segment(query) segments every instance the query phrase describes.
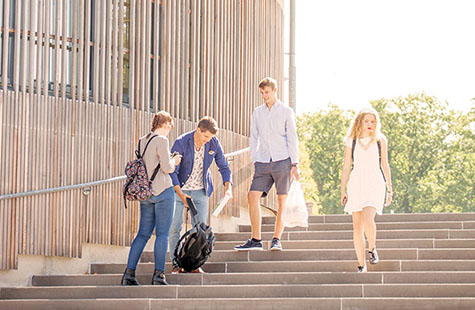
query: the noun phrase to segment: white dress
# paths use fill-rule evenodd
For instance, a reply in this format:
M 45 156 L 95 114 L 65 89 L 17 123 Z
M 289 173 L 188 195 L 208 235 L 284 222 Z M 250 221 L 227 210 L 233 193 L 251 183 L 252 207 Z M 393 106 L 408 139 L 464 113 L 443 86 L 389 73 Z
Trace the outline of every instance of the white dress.
M 361 211 L 366 207 L 375 207 L 377 214 L 382 214 L 385 197 L 385 183 L 382 172 L 380 168 L 378 148 L 376 141 L 370 142 L 370 137 L 360 139 L 363 145 L 370 143 L 369 147 L 365 150 L 357 140 L 355 147 L 353 168 L 350 175 L 347 188 L 348 200 L 343 211 L 349 213 Z M 353 140 L 348 137 L 344 144 L 351 148 Z

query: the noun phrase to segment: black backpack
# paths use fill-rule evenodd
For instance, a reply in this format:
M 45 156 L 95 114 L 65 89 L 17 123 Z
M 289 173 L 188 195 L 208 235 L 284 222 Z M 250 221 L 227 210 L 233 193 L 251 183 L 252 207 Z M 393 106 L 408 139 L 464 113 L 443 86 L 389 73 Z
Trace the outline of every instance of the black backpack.
M 214 233 L 212 231 L 211 227 L 203 223 L 197 221 L 195 226 L 189 230 L 180 238 L 174 251 L 175 259 L 174 263 L 188 272 L 190 272 L 202 266 L 208 259 L 213 250 L 215 239 Z M 197 211 L 191 199 L 187 199 L 187 203 L 190 211 L 193 217 L 196 217 Z

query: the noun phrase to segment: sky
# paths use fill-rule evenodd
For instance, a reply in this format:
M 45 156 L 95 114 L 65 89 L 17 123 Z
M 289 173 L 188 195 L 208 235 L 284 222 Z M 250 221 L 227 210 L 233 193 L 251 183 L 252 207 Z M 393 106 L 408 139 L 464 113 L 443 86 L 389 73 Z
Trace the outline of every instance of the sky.
M 468 111 L 474 105 L 475 99 L 475 1 L 470 0 L 296 0 L 296 30 L 297 114 L 314 111 L 327 108 L 329 102 L 336 104 L 341 108 L 357 110 L 362 107 L 368 105 L 369 100 L 398 97 L 421 92 L 437 97 L 441 101 L 448 101 L 450 109 Z M 287 21 L 289 0 L 285 0 Z M 288 93 L 287 88 L 283 99 L 287 99 Z M 288 54 L 288 44 L 284 50 Z M 289 61 L 286 56 L 286 68 Z

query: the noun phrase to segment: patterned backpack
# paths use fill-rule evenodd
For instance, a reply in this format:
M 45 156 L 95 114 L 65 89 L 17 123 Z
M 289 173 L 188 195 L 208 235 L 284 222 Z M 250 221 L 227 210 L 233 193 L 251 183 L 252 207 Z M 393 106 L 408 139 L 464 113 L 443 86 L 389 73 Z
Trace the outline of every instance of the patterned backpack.
M 135 152 L 137 158 L 134 160 L 128 162 L 125 168 L 125 173 L 127 178 L 125 183 L 123 187 L 123 193 L 125 208 L 127 208 L 127 199 L 132 201 L 136 200 L 141 201 L 146 200 L 152 196 L 151 185 L 156 176 L 158 172 L 160 167 L 160 163 L 158 164 L 149 180 L 147 173 L 145 162 L 143 157 L 147 149 L 149 144 L 157 135 L 153 135 L 148 141 L 145 147 L 143 154 L 141 154 L 140 147 L 140 139 L 138 143 L 138 148 Z

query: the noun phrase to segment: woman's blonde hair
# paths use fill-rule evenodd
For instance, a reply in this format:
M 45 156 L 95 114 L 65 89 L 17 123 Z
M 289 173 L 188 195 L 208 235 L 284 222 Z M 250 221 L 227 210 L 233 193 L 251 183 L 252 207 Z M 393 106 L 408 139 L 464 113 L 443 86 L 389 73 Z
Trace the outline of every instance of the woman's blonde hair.
M 347 138 L 351 138 L 351 139 L 355 140 L 361 136 L 362 130 L 362 124 L 363 120 L 366 115 L 370 114 L 374 116 L 376 121 L 376 130 L 372 131 L 370 136 L 372 141 L 381 139 L 382 135 L 381 130 L 381 124 L 378 112 L 372 107 L 368 107 L 359 111 L 355 116 L 351 123 L 348 131 Z

